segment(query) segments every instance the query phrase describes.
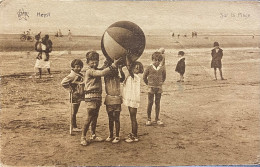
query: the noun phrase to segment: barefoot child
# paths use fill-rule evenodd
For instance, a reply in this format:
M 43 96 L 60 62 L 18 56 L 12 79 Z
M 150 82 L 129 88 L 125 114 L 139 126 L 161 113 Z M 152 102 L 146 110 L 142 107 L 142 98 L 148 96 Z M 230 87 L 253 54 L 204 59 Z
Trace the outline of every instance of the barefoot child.
M 91 123 L 91 134 L 92 132 L 90 139 L 93 141 L 103 141 L 102 137 L 97 137 L 96 134 L 96 128 L 97 120 L 102 99 L 102 85 L 101 76 L 105 76 L 107 74 L 114 68 L 116 68 L 116 65 L 117 61 L 116 61 L 110 66 L 102 70 L 97 69 L 99 62 L 99 54 L 95 51 L 91 51 L 86 53 L 86 61 L 87 65 L 84 83 L 85 83 L 85 100 L 87 108 L 87 118 L 82 132 L 81 141 L 81 145 L 87 146 L 88 142 L 86 139 L 86 135 L 90 125 Z
M 121 67 L 113 70 L 108 74 L 104 76 L 105 85 L 106 95 L 107 93 L 104 104 L 106 105 L 106 110 L 108 115 L 109 121 L 109 130 L 110 134 L 109 135 L 105 141 L 109 142 L 112 141 L 112 143 L 118 143 L 120 140 L 119 134 L 120 130 L 120 114 L 121 110 L 122 98 L 120 92 L 120 82 L 122 82 L 125 80 L 125 76 L 123 72 Z M 113 138 L 113 133 L 114 127 L 115 125 L 116 136 L 117 137 Z M 120 76 L 119 74 L 120 71 Z
M 161 53 L 159 52 L 154 52 L 152 55 L 152 64 L 147 67 L 144 73 L 143 78 L 144 81 L 146 85 L 148 85 L 149 90 L 148 91 L 148 96 L 147 119 L 146 125 L 149 126 L 151 125 L 151 112 L 154 100 L 154 96 L 155 98 L 155 114 L 156 112 L 155 120 L 158 125 L 163 125 L 163 122 L 159 119 L 160 107 L 160 102 L 162 91 L 162 86 L 166 78 L 166 71 L 164 66 L 160 66 L 160 64 L 163 58 Z
M 79 59 L 74 59 L 71 63 L 71 69 L 72 67 L 71 73 L 67 76 L 61 81 L 61 85 L 65 88 L 69 88 L 70 90 L 70 103 L 72 104 L 71 123 L 71 130 L 77 132 L 82 130 L 78 128 L 76 122 L 76 115 L 78 112 L 79 107 L 82 100 L 83 102 L 84 98 L 84 92 L 80 91 L 80 85 L 81 87 L 84 83 L 83 80 L 84 80 L 83 76 L 80 72 L 83 67 L 83 62 Z M 71 131 L 69 132 L 72 133 Z
M 180 80 L 176 81 L 179 82 L 184 82 L 185 65 L 185 60 L 184 53 L 183 51 L 179 51 L 178 54 L 179 60 L 176 66 L 176 67 L 175 71 L 179 73 L 180 75 Z
M 214 69 L 215 80 L 217 80 L 216 70 L 218 67 L 220 74 L 221 80 L 225 80 L 224 79 L 222 75 L 222 64 L 221 60 L 223 56 L 223 51 L 220 47 L 219 49 L 219 44 L 218 42 L 214 42 L 213 46 L 214 48 L 211 53 L 212 59 L 211 64 L 211 68 L 215 68 Z
M 126 106 L 128 106 L 131 121 L 132 129 L 132 133 L 129 134 L 127 139 L 125 141 L 129 143 L 135 141 L 135 142 L 139 141 L 137 133 L 138 129 L 138 126 L 136 118 L 137 110 L 140 104 L 140 82 L 141 80 L 139 76 L 138 75 L 139 73 L 143 73 L 144 69 L 143 70 L 143 66 L 139 61 L 138 63 L 137 61 L 132 64 L 130 71 L 131 69 L 135 77 L 131 77 L 129 74 L 126 78 L 125 83 L 124 81 L 123 91 L 122 96 L 123 94 L 123 101 Z

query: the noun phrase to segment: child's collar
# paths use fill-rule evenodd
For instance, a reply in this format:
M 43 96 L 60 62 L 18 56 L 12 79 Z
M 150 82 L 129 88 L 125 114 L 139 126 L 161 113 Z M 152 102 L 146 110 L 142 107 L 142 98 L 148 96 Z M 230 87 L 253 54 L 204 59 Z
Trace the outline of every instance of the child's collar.
M 152 63 L 151 65 L 155 70 L 159 70 L 161 67 L 161 62 L 160 65 L 156 68 Z
M 72 69 L 70 70 L 77 75 L 81 75 L 78 73 L 77 73 Z

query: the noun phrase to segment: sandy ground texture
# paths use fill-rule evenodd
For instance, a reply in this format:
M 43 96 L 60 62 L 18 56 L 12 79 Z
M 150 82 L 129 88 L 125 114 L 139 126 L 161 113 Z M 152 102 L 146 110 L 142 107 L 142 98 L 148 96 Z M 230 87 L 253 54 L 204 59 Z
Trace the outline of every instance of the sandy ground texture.
M 60 84 L 61 80 L 70 72 L 70 63 L 75 57 L 84 60 L 84 53 L 72 52 L 68 54 L 64 52 L 53 52 L 51 56 L 52 70 L 54 78 L 49 78 L 45 70 L 42 79 L 29 78 L 34 72 L 33 68 L 36 56 L 36 52 L 0 52 L 1 86 L 1 152 L 0 156 L 2 165 L 21 166 L 106 165 L 134 165 L 138 166 L 159 165 L 213 165 L 260 164 L 260 126 L 259 104 L 260 80 L 260 48 L 226 48 L 224 44 L 223 71 L 224 76 L 227 80 L 214 81 L 213 71 L 210 67 L 210 48 L 194 49 L 183 49 L 186 54 L 186 70 L 184 83 L 177 83 L 179 76 L 174 70 L 178 59 L 177 55 L 178 49 L 166 50 L 166 60 L 167 76 L 161 101 L 161 112 L 160 116 L 165 126 L 145 126 L 146 119 L 147 91 L 145 84 L 141 82 L 141 104 L 137 116 L 139 127 L 138 131 L 140 142 L 127 143 L 122 140 L 119 144 L 114 144 L 105 142 L 93 143 L 85 147 L 80 145 L 80 139 L 81 133 L 75 133 L 69 136 L 69 128 L 70 108 L 68 92 Z M 103 104 L 98 119 L 97 134 L 105 139 L 108 135 L 108 118 Z M 122 105 L 120 134 L 122 139 L 127 136 L 131 130 L 129 114 L 126 106 Z M 77 118 L 80 128 L 86 117 L 86 105 L 82 102 Z M 146 68 L 151 62 L 151 50 L 146 50 L 140 59 Z M 154 110 L 151 117 L 154 119 Z M 153 49 L 161 47 L 157 45 Z M 103 57 L 100 63 L 104 62 Z M 208 45 L 212 45 L 211 40 Z

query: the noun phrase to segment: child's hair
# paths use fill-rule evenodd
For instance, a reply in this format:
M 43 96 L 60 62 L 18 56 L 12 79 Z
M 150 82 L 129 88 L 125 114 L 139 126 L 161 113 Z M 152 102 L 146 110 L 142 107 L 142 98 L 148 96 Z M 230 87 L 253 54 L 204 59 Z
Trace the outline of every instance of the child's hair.
M 99 54 L 95 51 L 89 51 L 86 53 L 86 57 L 87 61 L 85 62 L 89 63 L 90 60 L 95 60 L 99 61 Z
M 162 61 L 163 57 L 161 52 L 154 52 L 152 55 L 152 60 L 157 59 L 160 61 Z
M 219 43 L 218 42 L 214 42 L 213 47 L 219 46 Z
M 79 65 L 82 69 L 83 67 L 83 62 L 79 59 L 74 59 L 71 63 L 71 67 L 74 68 L 75 68 L 76 65 Z
M 144 68 L 142 63 L 138 61 L 136 61 L 132 64 L 131 68 L 132 67 L 133 70 L 136 66 L 139 66 L 139 70 L 138 73 L 142 74 L 144 72 Z
M 178 54 L 178 55 L 182 55 L 182 57 L 185 53 L 183 51 L 179 51 Z

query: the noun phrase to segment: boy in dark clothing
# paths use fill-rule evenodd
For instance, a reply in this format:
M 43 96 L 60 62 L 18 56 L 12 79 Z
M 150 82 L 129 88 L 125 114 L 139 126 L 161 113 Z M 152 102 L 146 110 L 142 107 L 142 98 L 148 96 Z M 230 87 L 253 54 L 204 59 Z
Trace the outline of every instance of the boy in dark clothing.
M 184 53 L 183 51 L 179 51 L 178 54 L 179 60 L 176 66 L 176 67 L 175 71 L 179 73 L 180 75 L 180 80 L 176 81 L 179 82 L 184 82 L 185 65 L 185 60 Z

